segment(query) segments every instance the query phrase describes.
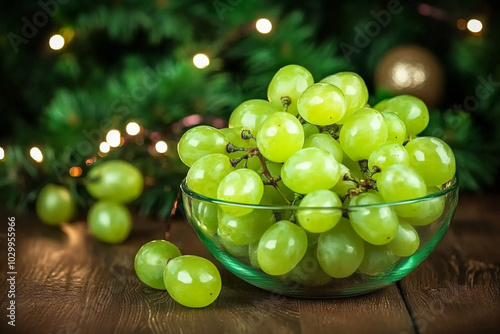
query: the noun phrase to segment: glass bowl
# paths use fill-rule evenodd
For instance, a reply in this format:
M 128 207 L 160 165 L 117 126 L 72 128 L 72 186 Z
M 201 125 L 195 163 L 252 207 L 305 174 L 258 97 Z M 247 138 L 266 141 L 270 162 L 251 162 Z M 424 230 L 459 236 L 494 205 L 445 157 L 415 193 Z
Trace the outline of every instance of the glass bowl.
M 315 245 L 318 241 L 318 235 L 308 233 L 308 246 L 312 251 L 308 251 L 300 263 L 299 276 L 295 269 L 286 274 L 275 276 L 267 274 L 258 268 L 258 262 L 255 257 L 257 241 L 249 245 L 240 245 L 230 244 L 217 234 L 218 214 L 221 205 L 243 207 L 255 210 L 272 210 L 277 220 L 292 217 L 300 210 L 325 210 L 325 208 L 305 208 L 297 206 L 272 206 L 239 204 L 206 197 L 191 190 L 184 179 L 181 186 L 184 210 L 188 221 L 206 249 L 225 267 L 236 276 L 257 287 L 287 296 L 311 298 L 326 298 L 345 297 L 363 294 L 385 287 L 403 278 L 425 260 L 443 238 L 453 217 L 458 202 L 458 180 L 453 178 L 436 192 L 421 198 L 397 202 L 383 203 L 360 206 L 327 208 L 327 210 L 341 210 L 344 218 L 355 212 L 364 212 L 370 214 L 370 210 L 381 208 L 389 208 L 398 212 L 402 208 L 414 206 L 428 207 L 423 220 L 417 226 L 410 222 L 417 232 L 420 240 L 420 245 L 413 255 L 406 257 L 393 256 L 375 271 L 369 273 L 357 271 L 345 278 L 334 278 L 326 274 L 319 265 L 316 255 Z M 365 242 L 365 249 L 371 246 Z M 438 211 L 431 209 L 438 207 Z

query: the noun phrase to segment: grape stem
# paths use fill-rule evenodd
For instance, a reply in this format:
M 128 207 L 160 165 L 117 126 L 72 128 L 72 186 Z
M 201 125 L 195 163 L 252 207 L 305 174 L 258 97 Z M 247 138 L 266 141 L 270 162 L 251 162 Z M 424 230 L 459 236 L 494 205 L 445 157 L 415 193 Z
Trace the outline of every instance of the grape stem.
M 255 136 L 252 134 L 251 134 L 250 130 L 242 130 L 241 135 L 242 138 L 246 140 L 251 139 L 255 139 Z
M 265 163 L 265 160 L 262 154 L 257 150 L 253 152 L 255 153 L 254 154 L 258 156 L 262 167 L 263 173 L 266 178 L 269 182 L 277 191 L 283 198 L 287 204 L 288 205 L 292 205 L 292 204 L 286 197 L 280 188 L 277 183 L 280 178 L 275 178 L 271 175 L 267 166 Z
M 291 204 L 291 206 L 295 206 L 295 204 L 296 202 L 304 197 L 304 195 L 298 193 L 294 193 L 294 198 Z M 295 223 L 296 223 L 296 219 L 295 214 L 296 210 L 292 210 L 292 213 L 289 219 L 290 222 Z
M 229 142 L 226 147 L 226 151 L 229 153 L 231 153 L 241 151 L 247 151 L 247 149 L 243 147 L 239 147 Z
M 288 112 L 288 108 L 291 103 L 291 98 L 287 96 L 283 96 L 282 98 L 281 96 L 281 102 L 284 109 L 284 112 Z

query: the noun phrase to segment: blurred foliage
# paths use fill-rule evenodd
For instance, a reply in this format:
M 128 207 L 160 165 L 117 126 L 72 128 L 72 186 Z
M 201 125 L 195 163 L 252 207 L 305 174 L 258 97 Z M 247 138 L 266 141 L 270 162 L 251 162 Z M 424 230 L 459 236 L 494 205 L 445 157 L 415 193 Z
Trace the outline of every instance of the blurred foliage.
M 494 185 L 500 163 L 500 132 L 495 130 L 500 121 L 500 65 L 497 58 L 500 46 L 495 38 L 500 30 L 500 23 L 487 3 L 467 0 L 456 2 L 442 0 L 432 3 L 443 14 L 439 17 L 421 15 L 418 2 L 401 1 L 402 12 L 390 16 L 390 22 L 358 52 L 346 57 L 339 46 L 343 42 L 353 45 L 357 35 L 384 10 L 388 10 L 388 1 L 323 2 L 318 0 L 310 2 L 221 0 L 216 1 L 170 0 L 143 1 L 121 0 L 105 4 L 95 1 L 61 3 L 44 25 L 34 26 L 32 37 L 23 36 L 24 26 L 43 10 L 37 2 L 13 2 L 2 12 L 0 42 L 1 59 L 0 144 L 6 151 L 6 159 L 0 162 L 0 199 L 23 210 L 31 205 L 41 187 L 48 182 L 64 183 L 71 186 L 84 209 L 89 200 L 79 180 L 68 176 L 69 166 L 79 166 L 88 171 L 87 158 L 130 160 L 143 171 L 148 181 L 144 194 L 137 204 L 144 213 L 166 216 L 177 194 L 178 186 L 186 171 L 176 157 L 175 144 L 183 130 L 182 119 L 197 113 L 205 122 L 218 117 L 226 119 L 238 104 L 249 98 L 266 98 L 267 85 L 277 69 L 291 62 L 306 66 L 317 79 L 342 70 L 352 70 L 362 75 L 372 92 L 371 103 L 387 97 L 388 93 L 373 86 L 373 78 L 378 62 L 386 52 L 397 45 L 415 43 L 430 49 L 442 62 L 447 80 L 446 91 L 439 109 L 431 112 L 431 123 L 425 133 L 444 138 L 455 149 L 462 187 L 466 189 L 481 190 Z M 147 130 L 141 145 L 132 139 L 103 158 L 97 156 L 99 143 L 111 127 L 123 131 L 126 123 L 134 119 Z M 481 36 L 457 29 L 456 19 L 478 17 L 486 24 Z M 64 35 L 68 44 L 60 51 L 52 51 L 46 42 L 55 32 Z M 262 16 L 273 21 L 273 31 L 265 36 L 255 31 L 254 22 Z M 200 51 L 210 57 L 211 65 L 202 71 L 192 65 L 192 56 Z M 158 137 L 168 141 L 170 149 L 165 156 L 153 153 L 152 144 Z M 38 165 L 28 157 L 29 146 L 38 145 L 44 153 L 45 161 Z M 491 82 L 472 109 L 465 106 L 468 97 L 475 96 L 485 80 Z M 13 38 L 25 38 L 25 42 L 12 46 Z

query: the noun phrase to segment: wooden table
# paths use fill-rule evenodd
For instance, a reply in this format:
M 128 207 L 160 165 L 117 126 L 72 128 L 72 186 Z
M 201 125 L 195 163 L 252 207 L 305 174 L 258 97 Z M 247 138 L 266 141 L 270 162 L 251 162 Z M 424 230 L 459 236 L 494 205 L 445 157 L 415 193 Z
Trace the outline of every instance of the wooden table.
M 280 297 L 249 285 L 222 268 L 223 289 L 217 301 L 205 309 L 189 309 L 174 302 L 167 293 L 148 288 L 137 279 L 133 267 L 133 260 L 138 247 L 150 240 L 163 238 L 165 223 L 136 218 L 133 234 L 124 244 L 114 246 L 102 244 L 90 235 L 84 222 L 68 224 L 59 229 L 45 226 L 32 215 L 16 216 L 16 327 L 9 326 L 7 316 L 8 299 L 6 226 L 8 214 L 4 214 L 0 237 L 1 307 L 0 333 L 34 333 L 71 334 L 96 333 L 381 333 L 500 333 L 500 195 L 462 196 L 451 228 L 439 246 L 423 264 L 401 281 L 384 289 L 367 295 L 344 299 L 309 300 Z M 173 220 L 170 239 L 186 254 L 194 254 L 209 257 L 187 224 L 180 217 Z

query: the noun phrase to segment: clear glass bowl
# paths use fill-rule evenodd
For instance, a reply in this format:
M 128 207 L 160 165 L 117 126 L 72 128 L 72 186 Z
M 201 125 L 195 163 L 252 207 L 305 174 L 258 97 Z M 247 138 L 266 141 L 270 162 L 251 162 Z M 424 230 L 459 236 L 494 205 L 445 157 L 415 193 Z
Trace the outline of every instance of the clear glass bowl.
M 324 298 L 345 297 L 363 294 L 385 287 L 401 279 L 413 270 L 428 257 L 442 239 L 446 232 L 453 217 L 458 202 L 458 182 L 456 177 L 441 187 L 440 191 L 421 198 L 404 201 L 354 207 L 345 207 L 331 208 L 331 210 L 342 210 L 344 216 L 355 210 L 364 210 L 376 207 L 390 207 L 394 209 L 418 203 L 424 204 L 441 203 L 442 211 L 428 217 L 429 223 L 423 226 L 412 226 L 417 230 L 420 240 L 420 246 L 414 254 L 408 257 L 400 257 L 387 268 L 375 276 L 368 275 L 357 272 L 346 278 L 331 278 L 317 286 L 318 282 L 311 284 L 295 280 L 288 275 L 274 276 L 269 275 L 258 269 L 254 268 L 248 254 L 248 246 L 224 247 L 223 241 L 217 234 L 216 218 L 218 206 L 222 205 L 248 207 L 257 210 L 271 210 L 282 217 L 288 217 L 297 211 L 305 209 L 297 206 L 278 206 L 248 205 L 228 202 L 206 197 L 192 191 L 184 180 L 181 186 L 184 208 L 187 219 L 206 249 L 226 268 L 240 278 L 257 287 L 273 292 L 288 296 L 312 298 Z M 200 217 L 199 211 L 202 207 L 207 217 Z M 315 243 L 314 238 L 310 238 L 309 243 Z M 314 210 L 324 210 L 324 208 L 314 208 Z

